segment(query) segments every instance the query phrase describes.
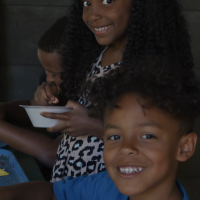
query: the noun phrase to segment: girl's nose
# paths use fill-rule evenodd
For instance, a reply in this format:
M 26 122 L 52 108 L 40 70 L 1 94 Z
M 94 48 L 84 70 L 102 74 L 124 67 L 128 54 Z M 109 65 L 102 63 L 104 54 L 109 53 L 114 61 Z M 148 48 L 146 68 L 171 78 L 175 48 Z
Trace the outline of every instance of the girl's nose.
M 88 16 L 89 15 L 88 17 L 89 21 L 94 22 L 101 19 L 102 18 L 101 9 L 100 10 L 99 6 L 95 5 L 91 5 L 90 8 Z

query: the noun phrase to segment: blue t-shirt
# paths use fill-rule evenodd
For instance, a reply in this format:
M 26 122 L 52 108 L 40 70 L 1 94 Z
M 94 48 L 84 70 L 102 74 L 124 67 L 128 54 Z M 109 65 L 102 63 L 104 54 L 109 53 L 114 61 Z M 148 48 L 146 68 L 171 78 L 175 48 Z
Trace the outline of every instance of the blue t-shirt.
M 67 177 L 67 179 L 60 181 L 54 183 L 53 187 L 57 200 L 128 200 L 128 196 L 121 194 L 109 176 L 107 172 L 107 171 L 89 176 L 81 176 L 77 178 L 69 177 Z M 184 189 L 178 181 L 177 180 L 177 185 L 179 189 L 183 195 L 183 200 L 189 200 L 189 199 Z

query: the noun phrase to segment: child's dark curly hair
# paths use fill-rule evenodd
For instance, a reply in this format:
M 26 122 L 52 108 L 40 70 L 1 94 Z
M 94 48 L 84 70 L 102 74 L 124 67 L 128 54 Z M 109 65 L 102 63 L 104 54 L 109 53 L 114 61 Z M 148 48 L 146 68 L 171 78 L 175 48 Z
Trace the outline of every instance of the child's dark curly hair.
M 184 125 L 186 133 L 192 130 L 193 124 L 196 117 L 200 115 L 200 88 L 199 83 L 195 77 L 193 70 L 188 70 L 187 77 L 178 71 L 175 63 L 173 65 L 166 60 L 168 59 L 162 60 L 149 57 L 145 59 L 134 67 L 128 66 L 126 68 L 119 68 L 112 71 L 104 77 L 98 78 L 92 83 L 90 79 L 85 87 L 90 91 L 86 97 L 93 103 L 90 108 L 94 117 L 103 118 L 105 107 L 110 106 L 108 105 L 114 106 L 117 99 L 125 94 L 132 93 L 139 95 L 138 101 L 144 109 L 153 105 L 154 105 L 168 113 L 175 118 L 179 120 Z
M 68 20 L 67 15 L 56 20 L 54 24 L 42 35 L 38 43 L 38 48 L 48 53 L 57 53 L 61 55 L 62 63 L 63 61 L 63 50 L 65 45 L 67 34 Z M 68 98 L 66 98 L 66 96 L 62 91 L 59 95 L 59 105 L 66 105 Z
M 123 57 L 122 67 L 127 65 L 130 61 L 133 63 L 137 61 L 140 56 L 147 55 L 169 56 L 173 60 L 180 60 L 182 70 L 186 70 L 193 67 L 193 63 L 190 45 L 190 38 L 187 31 L 186 22 L 181 13 L 181 8 L 177 0 L 132 0 L 131 16 L 127 33 L 128 38 Z M 82 20 L 83 6 L 83 2 L 80 0 L 73 0 L 73 3 L 70 9 L 70 13 L 68 27 L 68 36 L 65 46 L 65 55 L 63 67 L 65 70 L 61 76 L 64 81 L 62 86 L 65 93 L 71 99 L 75 98 L 75 94 L 79 93 L 81 85 L 85 79 L 88 72 L 91 68 L 91 64 L 96 58 L 102 49 L 102 48 L 97 42 L 92 32 L 88 28 Z
M 38 48 L 48 53 L 53 53 L 55 52 L 59 54 L 62 54 L 64 45 L 65 45 L 67 26 L 67 17 L 65 16 L 61 18 L 60 18 L 43 34 L 39 40 L 38 44 Z

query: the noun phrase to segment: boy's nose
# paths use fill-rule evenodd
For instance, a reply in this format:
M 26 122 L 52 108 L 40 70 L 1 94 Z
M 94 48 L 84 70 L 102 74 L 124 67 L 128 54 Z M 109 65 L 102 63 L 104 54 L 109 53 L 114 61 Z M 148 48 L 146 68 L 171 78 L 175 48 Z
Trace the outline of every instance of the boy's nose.
M 120 153 L 121 154 L 130 156 L 131 155 L 136 155 L 140 152 L 139 151 L 136 144 L 134 143 L 136 142 L 130 141 L 125 141 L 121 144 Z
M 47 76 L 46 81 L 48 82 L 52 82 L 53 81 L 54 83 L 54 78 Z
M 90 8 L 89 12 L 88 16 L 89 14 L 88 18 L 90 22 L 93 22 L 98 20 L 102 18 L 101 9 L 100 10 L 99 6 L 95 5 L 92 5 Z

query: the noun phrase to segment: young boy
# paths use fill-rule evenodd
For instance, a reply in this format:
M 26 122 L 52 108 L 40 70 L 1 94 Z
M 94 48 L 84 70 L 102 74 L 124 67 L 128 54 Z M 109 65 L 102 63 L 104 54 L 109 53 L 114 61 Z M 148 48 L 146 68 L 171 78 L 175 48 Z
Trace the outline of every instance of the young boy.
M 165 67 L 165 64 L 157 62 L 143 63 L 134 68 L 129 70 L 127 66 L 125 73 L 120 68 L 112 72 L 107 76 L 96 80 L 90 87 L 91 98 L 99 112 L 97 116 L 103 116 L 104 122 L 104 139 L 105 145 L 104 152 L 104 156 L 107 172 L 103 172 L 89 176 L 84 176 L 73 179 L 69 177 L 65 180 L 54 183 L 37 182 L 27 183 L 6 187 L 0 187 L 1 200 L 19 199 L 33 199 L 42 200 L 51 199 L 64 200 L 95 200 L 99 199 L 106 200 L 179 200 L 189 200 L 189 199 L 184 189 L 176 179 L 176 175 L 178 167 L 178 163 L 185 161 L 193 155 L 196 146 L 197 136 L 192 130 L 195 118 L 200 114 L 200 94 L 199 85 L 191 71 L 186 73 L 182 71 L 176 72 L 172 66 Z
M 5 120 L 14 122 L 18 125 L 24 127 L 28 126 L 31 122 L 24 109 L 18 106 L 21 105 L 50 105 L 53 103 L 58 103 L 59 100 L 53 95 L 48 95 L 51 90 L 58 92 L 60 84 L 62 83 L 62 79 L 60 77 L 61 72 L 63 71 L 62 66 L 62 53 L 64 46 L 64 42 L 66 38 L 67 22 L 67 16 L 58 19 L 41 37 L 38 43 L 38 57 L 45 71 L 46 75 L 43 81 L 46 81 L 41 85 L 39 86 L 35 94 L 35 98 L 31 100 L 25 100 L 10 102 L 0 103 L 0 140 L 5 143 L 21 152 L 34 156 L 38 160 L 46 166 L 52 168 L 55 160 L 57 149 L 63 136 L 62 135 L 55 139 L 51 138 L 40 133 L 31 131 L 26 129 L 15 126 L 4 121 Z M 51 82 L 52 88 L 47 90 L 47 82 Z M 67 103 L 67 99 L 65 104 Z
M 65 16 L 63 17 L 58 19 L 41 37 L 38 43 L 38 57 L 45 71 L 46 72 L 42 74 L 40 78 L 40 85 L 37 90 L 35 94 L 35 98 L 30 101 L 31 105 L 50 105 L 54 103 L 58 103 L 59 102 L 58 98 L 52 95 L 53 94 L 49 95 L 47 93 L 51 91 L 46 91 L 45 87 L 47 87 L 47 83 L 54 82 L 52 86 L 54 90 L 56 90 L 55 94 L 56 92 L 57 94 L 60 90 L 60 86 L 63 81 L 60 76 L 63 71 L 64 71 L 62 67 L 63 60 L 62 56 L 64 47 L 64 43 L 66 39 L 67 23 L 67 17 Z M 64 104 L 65 105 L 67 101 L 67 100 Z

